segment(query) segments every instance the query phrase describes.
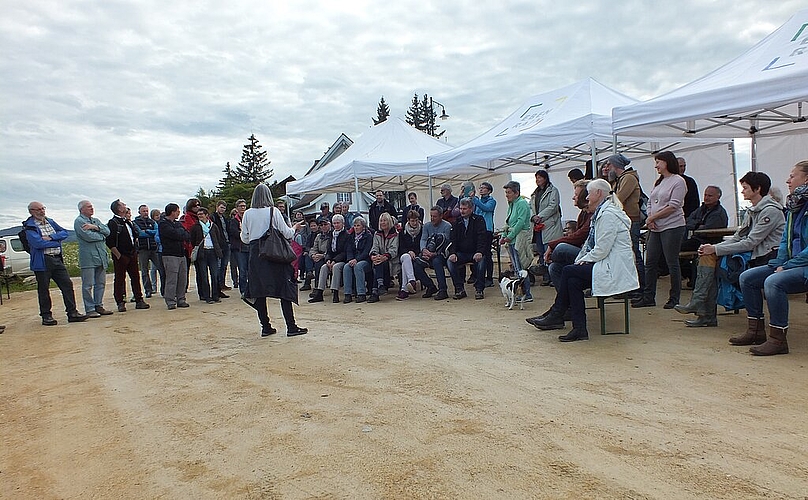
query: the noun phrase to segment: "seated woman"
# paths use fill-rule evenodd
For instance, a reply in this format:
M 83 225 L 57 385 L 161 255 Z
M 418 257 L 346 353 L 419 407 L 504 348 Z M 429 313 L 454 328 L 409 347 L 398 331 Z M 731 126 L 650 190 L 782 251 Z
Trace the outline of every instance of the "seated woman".
M 366 220 L 362 217 L 355 217 L 353 225 L 353 234 L 349 235 L 348 241 L 346 245 L 346 257 L 347 261 L 343 268 L 343 278 L 345 295 L 343 303 L 347 304 L 353 301 L 352 295 L 354 291 L 354 279 L 356 287 L 356 302 L 365 302 L 367 293 L 366 282 L 366 275 L 371 269 L 370 253 L 373 242 L 373 237 L 368 229 Z
M 763 172 L 748 172 L 739 181 L 744 199 L 752 203 L 742 224 L 728 240 L 717 244 L 700 244 L 696 278 L 692 295 L 688 304 L 674 306 L 676 311 L 683 314 L 695 313 L 698 317 L 684 322 L 687 327 L 714 327 L 718 325 L 716 300 L 718 292 L 716 272 L 720 257 L 751 251 L 750 267 L 767 264 L 770 259 L 775 257 L 785 224 L 781 204 L 768 195 L 772 180 Z M 763 327 L 757 334 L 757 319 L 750 317 L 748 333 L 730 339 L 730 343 L 734 345 L 762 344 L 766 338 Z M 775 255 L 771 255 L 773 248 Z
M 399 245 L 398 252 L 402 275 L 400 291 L 396 297 L 397 300 L 406 300 L 411 293 L 415 293 L 415 287 L 416 283 L 415 270 L 413 266 L 413 260 L 421 254 L 420 243 L 423 227 L 421 214 L 415 210 L 410 210 L 407 214 L 407 221 L 398 237 Z M 422 286 L 426 289 L 427 285 L 422 282 Z
M 400 269 L 400 264 L 398 259 L 399 235 L 396 229 L 394 220 L 389 213 L 383 212 L 379 219 L 379 230 L 374 234 L 370 257 L 373 267 L 374 286 L 368 299 L 369 303 L 379 302 L 379 296 L 387 293 L 388 285 L 397 274 Z
M 763 303 L 764 293 L 770 317 L 768 338 L 762 345 L 750 347 L 752 355 L 765 356 L 788 353 L 787 335 L 788 325 L 788 294 L 808 292 L 808 213 L 808 159 L 795 164 L 786 183 L 790 192 L 786 200 L 786 229 L 782 237 L 776 257 L 766 265 L 744 271 L 740 277 L 740 283 L 744 298 L 745 306 L 751 323 L 755 319 L 755 337 L 764 329 Z
M 347 259 L 346 251 L 350 236 L 344 228 L 344 219 L 342 215 L 334 214 L 330 223 L 328 218 L 322 218 L 319 223 L 320 227 L 320 233 L 317 237 L 310 253 L 315 264 L 320 263 L 319 271 L 317 275 L 317 283 L 308 302 L 323 302 L 323 292 L 327 286 L 329 275 L 331 279 L 332 303 L 339 303 L 339 290 L 342 282 L 343 268 Z
M 611 187 L 608 182 L 602 179 L 590 181 L 587 186 L 589 207 L 596 207 L 592 216 L 592 226 L 588 237 L 574 263 L 563 268 L 554 304 L 546 316 L 526 320 L 540 329 L 547 330 L 565 328 L 564 316 L 566 309 L 571 308 L 573 328 L 568 334 L 558 337 L 561 342 L 588 340 L 584 298 L 584 290 L 591 287 L 593 296 L 609 296 L 627 292 L 635 289 L 639 286 L 637 273 L 634 263 L 630 232 L 631 222 L 624 212 L 618 199 L 611 193 Z

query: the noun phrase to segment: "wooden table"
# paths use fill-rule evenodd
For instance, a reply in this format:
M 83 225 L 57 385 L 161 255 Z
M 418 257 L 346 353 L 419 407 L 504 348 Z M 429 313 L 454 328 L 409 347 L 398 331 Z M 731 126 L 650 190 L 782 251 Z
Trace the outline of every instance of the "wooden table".
M 733 235 L 737 231 L 738 227 L 728 227 L 726 228 L 704 229 L 694 230 L 692 233 L 694 237 L 698 237 L 711 243 L 717 243 L 723 241 L 723 237 Z

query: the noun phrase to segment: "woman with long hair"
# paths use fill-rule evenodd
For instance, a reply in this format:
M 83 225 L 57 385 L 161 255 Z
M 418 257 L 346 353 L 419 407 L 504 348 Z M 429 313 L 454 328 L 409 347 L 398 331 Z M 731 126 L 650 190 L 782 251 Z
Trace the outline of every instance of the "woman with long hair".
M 686 223 L 682 208 L 687 189 L 685 181 L 679 174 L 679 165 L 675 155 L 671 152 L 666 151 L 655 154 L 655 167 L 659 175 L 649 196 L 648 215 L 646 222 L 648 233 L 645 265 L 646 281 L 642 296 L 632 302 L 632 307 L 654 307 L 660 257 L 664 256 L 669 269 L 671 286 L 668 301 L 664 304 L 664 309 L 671 309 L 678 305 L 681 292 L 681 274 L 678 255 L 686 227 Z
M 765 343 L 749 348 L 752 355 L 765 356 L 788 353 L 787 335 L 789 310 L 788 294 L 808 292 L 808 202 L 808 159 L 797 163 L 792 170 L 786 183 L 790 193 L 785 202 L 786 218 L 786 226 L 775 258 L 769 261 L 767 265 L 749 269 L 741 274 L 740 283 L 751 329 L 753 320 L 756 320 L 756 330 L 765 332 L 763 308 L 764 293 L 769 314 L 769 334 Z
M 262 327 L 261 334 L 262 338 L 274 334 L 277 330 L 271 326 L 267 308 L 266 297 L 280 298 L 281 308 L 287 326 L 287 337 L 305 334 L 308 330 L 297 325 L 295 321 L 292 303 L 298 304 L 298 292 L 292 264 L 273 262 L 259 257 L 260 238 L 265 235 L 270 225 L 278 230 L 284 238 L 291 239 L 301 224 L 297 222 L 294 227 L 289 227 L 280 211 L 273 207 L 273 199 L 269 187 L 264 184 L 257 184 L 252 195 L 251 208 L 244 213 L 241 222 L 241 241 L 249 245 L 248 290 L 243 299 L 256 310 Z

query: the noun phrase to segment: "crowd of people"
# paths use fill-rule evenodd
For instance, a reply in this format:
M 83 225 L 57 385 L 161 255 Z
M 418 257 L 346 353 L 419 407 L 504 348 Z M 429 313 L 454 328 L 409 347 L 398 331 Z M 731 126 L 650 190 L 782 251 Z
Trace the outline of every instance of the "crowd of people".
M 460 300 L 467 297 L 466 284 L 473 284 L 475 300 L 485 299 L 485 289 L 494 285 L 492 248 L 506 246 L 514 273 L 530 269 L 530 279 L 522 279 L 520 300 L 532 302 L 531 281 L 555 288 L 556 297 L 550 310 L 526 321 L 541 330 L 563 329 L 569 320 L 573 327 L 560 341 L 588 340 L 583 292 L 599 296 L 631 294 L 633 307 L 654 307 L 658 275 L 670 274 L 670 290 L 663 308 L 697 316 L 687 327 L 715 327 L 721 258 L 749 253 L 736 281 L 749 315 L 748 331 L 730 338 L 732 345 L 752 345 L 753 355 L 787 354 L 788 294 L 808 291 L 808 220 L 805 201 L 808 196 L 808 161 L 796 163 L 787 182 L 790 191 L 784 205 L 771 194 L 771 179 L 762 172 L 749 172 L 740 179 L 743 196 L 752 204 L 736 232 L 719 244 L 699 237 L 699 230 L 727 228 L 729 217 L 720 203 L 721 189 L 708 185 L 700 205 L 695 180 L 684 175 L 685 160 L 665 151 L 654 156 L 658 177 L 649 195 L 644 194 L 630 160 L 622 154 L 611 155 L 599 166 L 595 180 L 575 168 L 569 174 L 579 215 L 564 228 L 558 191 L 544 168 L 535 173 L 536 188 L 529 197 L 522 195 L 520 182 L 512 181 L 501 187 L 508 202 L 504 228 L 494 228 L 494 188 L 489 182 L 463 184 L 460 197 L 453 196 L 451 184 L 440 185 L 441 198 L 428 211 L 419 205 L 416 193 L 408 193 L 408 205 L 401 213 L 378 190 L 365 218 L 342 203 L 321 205 L 319 214 L 307 221 L 302 212 L 295 212 L 290 222 L 283 200 L 275 203 L 267 185 L 257 185 L 248 210 L 246 200 L 240 199 L 227 217 L 227 202 L 217 201 L 211 212 L 194 197 L 186 202 L 183 213 L 178 205 L 170 202 L 163 211 L 140 205 L 136 218 L 121 200 L 111 202 L 112 217 L 106 224 L 97 218 L 90 200 L 80 200 L 74 229 L 78 238 L 84 314 L 79 312 L 61 253 L 67 231 L 45 215 L 45 205 L 31 201 L 25 227 L 31 253 L 31 267 L 37 278 L 42 325 L 55 325 L 48 286 L 52 279 L 61 290 L 69 323 L 114 313 L 103 306 L 109 250 L 113 260 L 115 309 L 122 314 L 133 301 L 135 309 L 149 309 L 146 300 L 159 292 L 169 310 L 189 307 L 186 295 L 190 265 L 195 266 L 196 290 L 201 301 L 213 304 L 229 297 L 225 292 L 237 287 L 242 299 L 257 311 L 263 337 L 276 333 L 267 312 L 266 298 L 279 298 L 289 337 L 308 333 L 295 322 L 292 304 L 298 302 L 298 282 L 311 303 L 323 302 L 329 289 L 332 303 L 378 303 L 388 294 L 403 302 L 415 294 L 420 282 L 423 298 L 448 299 Z M 258 248 L 271 223 L 290 243 L 297 257 L 290 265 L 261 259 Z M 682 270 L 694 289 L 689 303 L 680 305 Z M 697 252 L 697 259 L 679 264 L 682 251 Z M 770 315 L 768 337 L 763 312 L 764 292 Z M 646 229 L 646 252 L 640 249 L 642 227 Z M 225 285 L 228 266 L 233 287 Z M 127 302 L 127 276 L 132 296 Z

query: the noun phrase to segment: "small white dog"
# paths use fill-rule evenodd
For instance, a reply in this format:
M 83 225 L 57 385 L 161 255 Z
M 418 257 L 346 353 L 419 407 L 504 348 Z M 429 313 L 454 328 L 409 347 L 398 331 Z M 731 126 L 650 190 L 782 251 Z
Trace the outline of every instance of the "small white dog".
M 519 288 L 523 282 L 528 276 L 528 270 L 520 270 L 516 276 L 505 276 L 501 278 L 500 285 L 501 291 L 506 300 L 506 307 L 511 311 L 516 301 Z M 520 310 L 524 310 L 524 294 L 521 295 L 521 300 L 519 300 Z

